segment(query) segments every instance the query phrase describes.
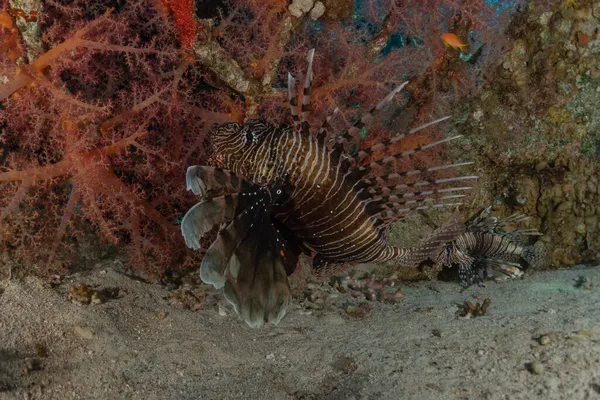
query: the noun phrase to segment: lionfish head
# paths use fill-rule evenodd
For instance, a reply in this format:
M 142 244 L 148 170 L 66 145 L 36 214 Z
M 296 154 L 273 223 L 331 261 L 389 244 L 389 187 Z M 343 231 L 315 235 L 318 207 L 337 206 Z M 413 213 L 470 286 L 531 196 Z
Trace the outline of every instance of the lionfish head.
M 266 133 L 270 127 L 264 123 L 258 120 L 251 120 L 243 124 L 232 122 L 221 124 L 215 127 L 211 134 L 211 140 L 215 154 L 225 157 L 228 156 L 235 158 L 235 156 L 244 154 L 259 146 L 262 142 Z

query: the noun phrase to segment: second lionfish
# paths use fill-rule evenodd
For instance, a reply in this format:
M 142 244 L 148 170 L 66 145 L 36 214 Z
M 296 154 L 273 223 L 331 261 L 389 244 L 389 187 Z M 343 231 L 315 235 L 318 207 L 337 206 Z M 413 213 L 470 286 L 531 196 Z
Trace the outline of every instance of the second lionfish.
M 551 247 L 542 240 L 537 240 L 533 245 L 528 244 L 529 238 L 543 235 L 536 229 L 531 228 L 525 229 L 518 226 L 530 217 L 517 213 L 505 218 L 499 218 L 491 216 L 491 206 L 476 213 L 464 223 L 448 224 L 440 230 L 450 230 L 456 234 L 432 260 L 441 265 L 448 267 L 456 267 L 461 281 L 466 285 L 475 284 L 479 286 L 484 286 L 484 282 L 490 275 L 490 271 L 513 277 L 521 275 L 522 264 L 534 269 L 548 266 L 551 262 Z
M 408 82 L 398 86 L 342 134 L 331 133 L 331 120 L 337 112 L 337 108 L 323 123 L 316 132 L 311 132 L 309 119 L 314 49 L 309 52 L 301 109 L 297 100 L 294 78 L 288 73 L 288 91 L 293 125 L 272 126 L 257 120 L 219 125 L 212 132 L 210 139 L 214 149 L 214 157 L 223 161 L 221 167 L 203 166 L 189 166 L 186 177 L 188 189 L 203 199 L 183 217 L 181 229 L 187 245 L 194 249 L 200 249 L 200 238 L 216 226 L 221 226 L 219 234 L 204 256 L 200 270 L 201 279 L 218 289 L 223 287 L 225 296 L 234 307 L 237 314 L 250 326 L 259 326 L 268 322 L 276 324 L 283 318 L 292 297 L 287 278 L 294 270 L 301 252 L 313 256 L 313 269 L 320 270 L 331 264 L 355 262 L 377 262 L 394 260 L 403 265 L 410 266 L 437 255 L 456 234 L 451 230 L 442 230 L 413 248 L 398 248 L 387 243 L 387 231 L 390 224 L 403 219 L 414 210 L 461 205 L 458 201 L 471 186 L 456 184 L 466 180 L 474 180 L 476 175 L 434 179 L 435 172 L 472 164 L 467 162 L 385 173 L 385 169 L 397 161 L 458 138 L 454 136 L 399 151 L 394 144 L 449 117 L 440 118 L 351 155 L 348 150 L 357 137 L 357 132 L 367 126 L 377 114 Z M 231 193 L 223 196 L 214 195 L 224 191 Z

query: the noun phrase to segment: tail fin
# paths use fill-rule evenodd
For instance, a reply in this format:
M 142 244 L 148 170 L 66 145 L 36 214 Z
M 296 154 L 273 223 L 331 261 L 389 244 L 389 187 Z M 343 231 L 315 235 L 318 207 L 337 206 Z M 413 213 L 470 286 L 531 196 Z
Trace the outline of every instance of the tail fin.
M 526 246 L 522 252 L 521 257 L 529 264 L 529 268 L 535 269 L 539 269 L 547 267 L 551 264 L 552 260 L 552 250 L 550 244 L 546 243 L 539 239 L 536 243 L 530 246 Z

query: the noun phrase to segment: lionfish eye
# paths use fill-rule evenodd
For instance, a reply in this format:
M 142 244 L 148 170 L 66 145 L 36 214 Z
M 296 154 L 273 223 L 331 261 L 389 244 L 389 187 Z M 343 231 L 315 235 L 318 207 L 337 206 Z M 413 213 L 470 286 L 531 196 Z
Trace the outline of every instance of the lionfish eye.
M 276 193 L 279 194 L 281 194 L 282 190 L 281 192 L 281 189 L 278 189 Z
M 254 139 L 254 134 L 250 132 L 249 131 L 246 135 L 246 138 L 247 144 L 252 144 Z

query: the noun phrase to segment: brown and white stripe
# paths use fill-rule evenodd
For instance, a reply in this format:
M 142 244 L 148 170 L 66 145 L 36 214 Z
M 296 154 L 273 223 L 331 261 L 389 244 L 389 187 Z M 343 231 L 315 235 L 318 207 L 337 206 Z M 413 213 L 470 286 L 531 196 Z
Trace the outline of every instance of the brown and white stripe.
M 226 168 L 255 184 L 268 185 L 276 179 L 286 179 L 289 194 L 273 207 L 273 218 L 279 220 L 305 244 L 329 262 L 397 260 L 412 264 L 411 250 L 389 246 L 384 231 L 391 222 L 404 218 L 411 210 L 454 206 L 460 203 L 446 201 L 462 198 L 471 187 L 466 185 L 451 187 L 442 186 L 450 182 L 477 179 L 473 176 L 411 182 L 416 175 L 460 167 L 471 163 L 457 163 L 372 177 L 366 177 L 372 170 L 456 139 L 460 136 L 446 138 L 399 152 L 383 158 L 376 157 L 380 152 L 429 126 L 444 121 L 449 117 L 441 118 L 363 150 L 354 157 L 339 154 L 340 150 L 357 136 L 357 132 L 373 120 L 374 116 L 406 86 L 407 82 L 397 87 L 337 139 L 338 144 L 330 148 L 324 141 L 327 136 L 332 137 L 330 122 L 337 113 L 337 109 L 325 120 L 315 136 L 310 136 L 309 114 L 314 50 L 307 57 L 309 66 L 304 85 L 300 119 L 295 81 L 292 75 L 288 75 L 288 96 L 293 124 L 275 127 L 253 119 L 242 125 L 235 123 L 221 125 L 213 132 L 212 141 L 216 153 L 224 157 Z M 360 164 L 369 155 L 372 161 L 364 165 Z

